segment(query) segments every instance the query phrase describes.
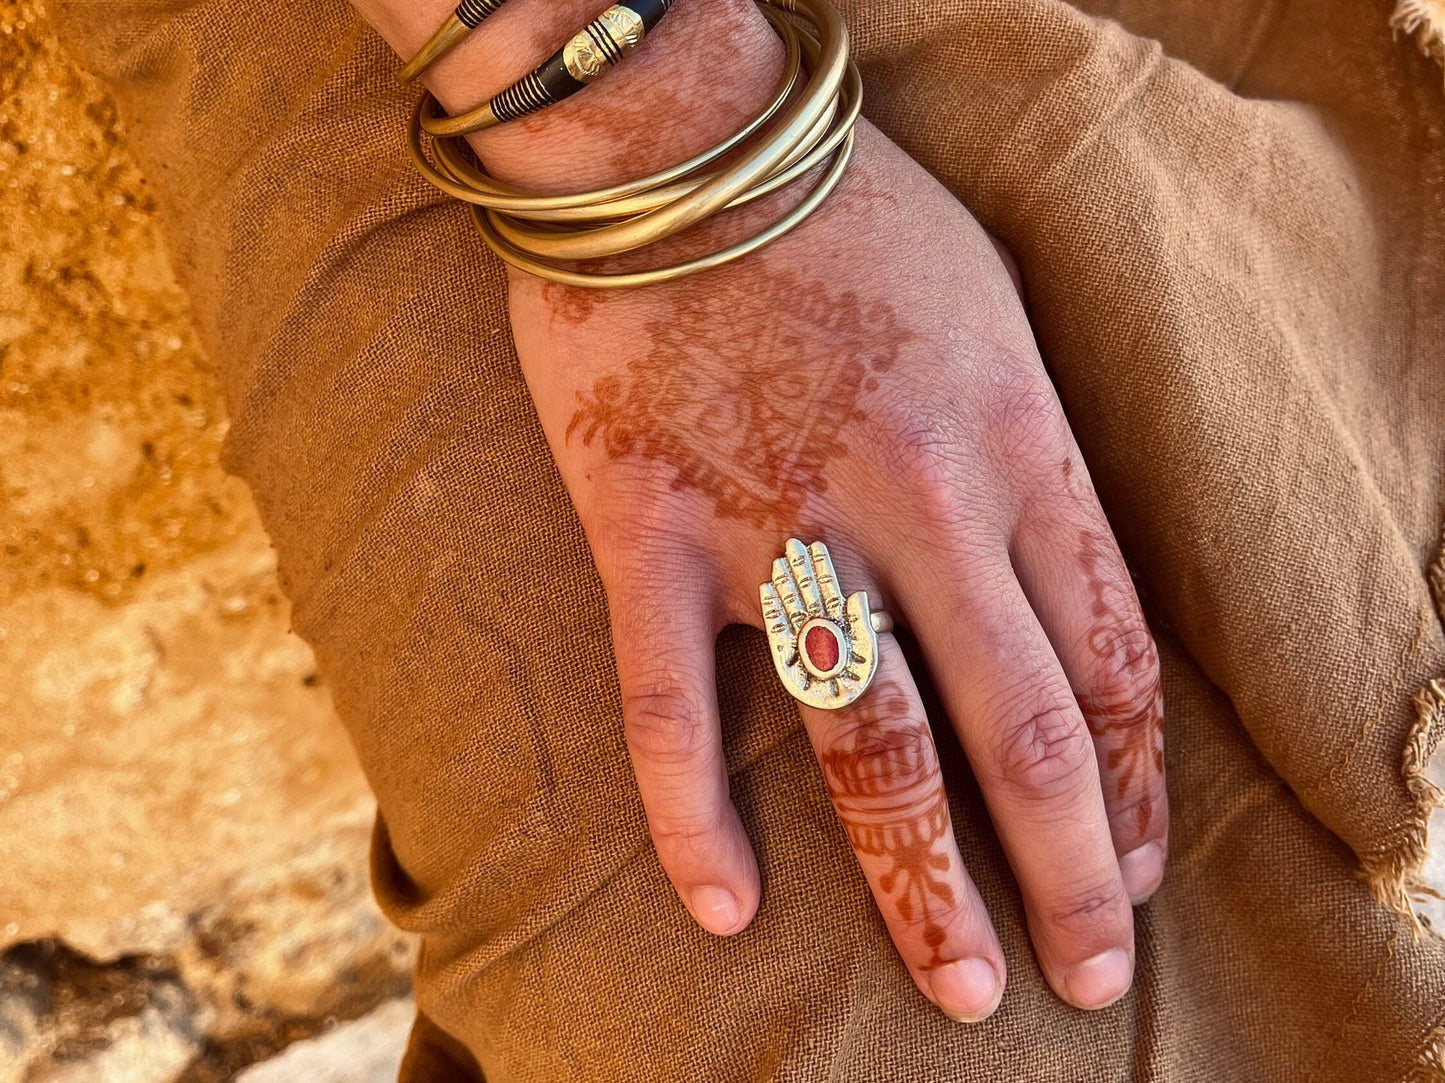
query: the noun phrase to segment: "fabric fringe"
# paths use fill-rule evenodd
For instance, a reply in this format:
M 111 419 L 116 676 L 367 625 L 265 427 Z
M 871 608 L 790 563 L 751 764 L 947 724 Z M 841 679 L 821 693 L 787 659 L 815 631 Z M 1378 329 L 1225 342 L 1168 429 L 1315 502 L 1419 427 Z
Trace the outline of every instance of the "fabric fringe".
M 1398 0 L 1390 21 L 1391 27 L 1397 31 L 1416 36 L 1416 42 L 1421 52 L 1445 66 L 1445 0 Z
M 1439 537 L 1435 559 L 1428 568 L 1426 574 L 1432 597 L 1440 620 L 1445 624 L 1445 509 L 1442 509 Z
M 1434 1029 L 1426 1039 L 1424 1046 L 1418 1057 L 1413 1070 L 1403 1083 L 1445 1083 L 1445 1023 Z
M 1413 700 L 1416 716 L 1402 755 L 1402 777 L 1415 805 L 1412 815 L 1405 827 L 1403 843 L 1373 859 L 1362 861 L 1363 872 L 1377 900 L 1408 917 L 1418 936 L 1425 928 L 1412 904 L 1412 898 L 1445 898 L 1439 891 L 1420 881 L 1419 873 L 1428 852 L 1429 821 L 1434 810 L 1445 808 L 1445 792 L 1424 773 L 1436 748 L 1445 738 L 1445 677 L 1433 679 L 1416 693 Z M 1445 624 L 1445 506 L 1442 506 L 1438 540 L 1434 559 L 1425 572 L 1438 619 Z M 1437 16 L 1432 33 L 1442 52 L 1436 57 L 1445 64 L 1445 0 L 1400 0 L 1394 19 L 1397 26 L 1405 9 L 1434 8 Z M 1425 1055 L 1436 1074 L 1419 1077 L 1445 1083 L 1445 1023 L 1441 1026 Z M 1445 930 L 1437 930 L 1434 935 L 1445 936 Z M 1405 30 L 1413 30 L 1417 24 L 1412 22 Z
M 1429 822 L 1432 812 L 1445 806 L 1445 792 L 1425 774 L 1432 753 L 1445 731 L 1445 680 L 1433 679 L 1415 694 L 1416 723 L 1412 726 L 1402 757 L 1402 777 L 1416 807 L 1405 827 L 1403 842 L 1376 857 L 1362 862 L 1364 875 L 1377 899 L 1410 920 L 1417 936 L 1428 931 L 1411 905 L 1413 896 L 1435 893 L 1417 880 L 1427 854 Z M 1438 1049 L 1433 1055 L 1438 1062 L 1445 1052 Z M 1438 1077 L 1444 1083 L 1445 1073 Z

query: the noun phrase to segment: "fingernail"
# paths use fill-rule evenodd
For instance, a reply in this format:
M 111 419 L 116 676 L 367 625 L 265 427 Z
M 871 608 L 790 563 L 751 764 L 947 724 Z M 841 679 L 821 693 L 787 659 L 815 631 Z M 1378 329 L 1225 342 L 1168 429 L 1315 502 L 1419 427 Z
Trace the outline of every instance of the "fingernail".
M 1156 841 L 1145 844 L 1119 858 L 1119 867 L 1124 885 L 1132 903 L 1137 905 L 1147 900 L 1155 891 L 1162 881 L 1164 870 L 1164 857 L 1162 848 Z
M 1073 1003 L 1080 1008 L 1093 1009 L 1105 1007 L 1121 997 L 1130 987 L 1132 976 L 1132 964 L 1127 953 L 1121 949 L 1111 949 L 1074 966 L 1065 975 L 1065 986 Z
M 704 928 L 717 935 L 726 935 L 735 931 L 740 921 L 741 911 L 736 897 L 725 888 L 709 885 L 695 888 L 691 896 L 691 908 L 695 917 Z
M 1002 985 L 992 964 L 982 957 L 969 957 L 952 962 L 933 970 L 930 975 L 930 987 L 936 1002 L 942 1010 L 952 1018 L 961 1022 L 977 1022 L 989 1016 L 997 1007 L 1002 995 Z

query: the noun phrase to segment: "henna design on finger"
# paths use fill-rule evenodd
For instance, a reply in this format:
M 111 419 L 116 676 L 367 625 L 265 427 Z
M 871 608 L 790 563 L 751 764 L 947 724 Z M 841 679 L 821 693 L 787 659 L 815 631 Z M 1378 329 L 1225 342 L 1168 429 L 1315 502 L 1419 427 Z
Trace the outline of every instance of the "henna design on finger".
M 950 825 L 949 811 L 932 736 L 926 726 L 909 720 L 910 702 L 900 688 L 884 686 L 846 710 L 849 717 L 830 740 L 821 758 L 825 783 L 850 842 L 857 853 L 889 862 L 889 869 L 879 876 L 879 888 L 890 897 L 905 921 L 921 924 L 922 937 L 932 953 L 921 969 L 929 970 L 955 960 L 940 954 L 947 933 L 934 919 L 940 907 L 951 909 L 958 904 L 947 877 L 953 861 L 947 847 Z
M 1104 750 L 1106 767 L 1117 774 L 1116 796 L 1123 798 L 1148 769 L 1163 773 L 1163 709 L 1157 651 L 1153 638 L 1139 613 L 1132 584 L 1113 571 L 1120 565 L 1109 537 L 1092 529 L 1081 532 L 1079 560 L 1090 593 L 1093 624 L 1087 641 L 1091 653 L 1113 683 L 1077 697 L 1089 730 Z M 1135 807 L 1137 831 L 1143 835 L 1153 817 L 1153 802 L 1147 789 Z
M 888 304 L 867 304 L 853 291 L 831 296 L 817 284 L 775 274 L 769 294 L 785 299 L 786 312 L 752 328 L 735 290 L 708 291 L 689 298 L 690 308 L 648 322 L 639 337 L 648 351 L 628 364 L 624 373 L 601 377 L 579 399 L 564 438 L 599 447 L 612 460 L 635 457 L 663 464 L 671 470 L 671 487 L 698 492 L 711 501 L 718 516 L 761 528 L 786 529 L 799 522 L 805 504 L 827 492 L 833 463 L 849 454 L 849 431 L 868 416 L 860 405 L 870 373 L 887 372 L 910 336 Z M 743 333 L 728 337 L 740 325 Z

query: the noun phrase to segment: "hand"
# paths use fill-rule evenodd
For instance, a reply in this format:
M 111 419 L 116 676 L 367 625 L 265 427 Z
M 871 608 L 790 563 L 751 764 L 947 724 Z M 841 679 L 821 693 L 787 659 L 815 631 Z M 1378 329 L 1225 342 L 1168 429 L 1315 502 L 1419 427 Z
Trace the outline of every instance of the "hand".
M 862 124 L 856 158 L 842 186 L 806 226 L 733 268 L 661 288 L 606 295 L 513 278 L 511 315 L 522 364 L 558 465 L 579 511 L 609 594 L 629 746 L 660 859 L 699 922 L 720 934 L 744 928 L 758 903 L 758 871 L 728 791 L 713 682 L 713 637 L 725 622 L 763 625 L 757 592 L 789 536 L 827 541 L 847 589 L 865 590 L 911 627 L 923 649 L 1021 886 L 1041 967 L 1058 994 L 1080 1007 L 1099 1007 L 1126 991 L 1134 961 L 1130 899 L 1148 896 L 1161 876 L 1167 831 L 1156 654 L 1129 579 L 1033 342 L 1016 292 L 993 245 L 963 208 L 880 134 Z M 991 1011 L 1002 991 L 1004 960 L 982 904 L 957 853 L 928 722 L 897 642 L 881 634 L 875 682 L 854 705 L 835 711 L 801 708 L 829 790 L 899 949 L 921 989 L 952 1015 L 974 1019 Z M 662 608 L 652 602 L 659 580 L 689 604 Z
M 1013 281 L 997 248 L 958 202 L 874 128 L 860 121 L 856 154 L 843 182 L 813 218 L 775 244 L 727 268 L 660 287 L 612 293 L 565 288 L 514 273 L 510 309 L 519 356 L 546 435 L 587 534 L 608 592 L 627 739 L 659 859 L 697 921 L 720 935 L 743 930 L 759 906 L 759 870 L 728 790 L 714 682 L 714 636 L 727 622 L 764 626 L 758 592 L 790 536 L 827 542 L 843 584 L 896 615 L 916 635 L 1020 885 L 1041 971 L 1063 999 L 1098 1008 L 1125 992 L 1134 966 L 1132 908 L 1158 885 L 1168 841 L 1157 655 L 1129 578 L 1035 346 Z M 923 993 L 956 1019 L 989 1014 L 1003 994 L 1005 966 L 996 935 L 957 850 L 930 726 L 896 638 L 881 633 L 873 686 L 843 709 L 800 708 L 829 793 L 903 960 Z M 736 128 L 774 85 L 781 53 L 767 25 L 746 0 L 685 0 L 624 66 L 564 104 L 473 139 L 492 172 L 540 188 L 603 184 L 684 159 Z M 447 105 L 471 105 L 525 70 L 579 24 L 588 0 L 558 0 L 550 9 L 514 0 L 436 69 L 430 84 Z M 357 0 L 366 15 L 408 56 L 447 10 L 447 0 Z M 700 231 L 713 240 L 776 213 L 776 204 L 737 211 Z M 545 44 L 529 20 L 556 19 Z M 708 63 L 727 34 L 729 65 Z M 679 604 L 657 605 L 660 584 Z

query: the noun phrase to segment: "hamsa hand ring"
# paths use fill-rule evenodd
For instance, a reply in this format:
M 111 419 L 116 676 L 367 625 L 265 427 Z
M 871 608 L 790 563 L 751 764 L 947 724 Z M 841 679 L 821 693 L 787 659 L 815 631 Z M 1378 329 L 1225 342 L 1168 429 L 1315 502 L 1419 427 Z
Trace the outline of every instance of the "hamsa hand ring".
M 866 590 L 843 596 L 826 546 L 820 541 L 807 546 L 797 539 L 787 540 L 784 557 L 774 561 L 771 580 L 760 587 L 762 611 L 775 667 L 786 689 L 798 700 L 815 708 L 838 709 L 855 702 L 868 688 L 877 668 L 878 634 L 892 631 L 892 618 L 883 611 L 871 612 Z

